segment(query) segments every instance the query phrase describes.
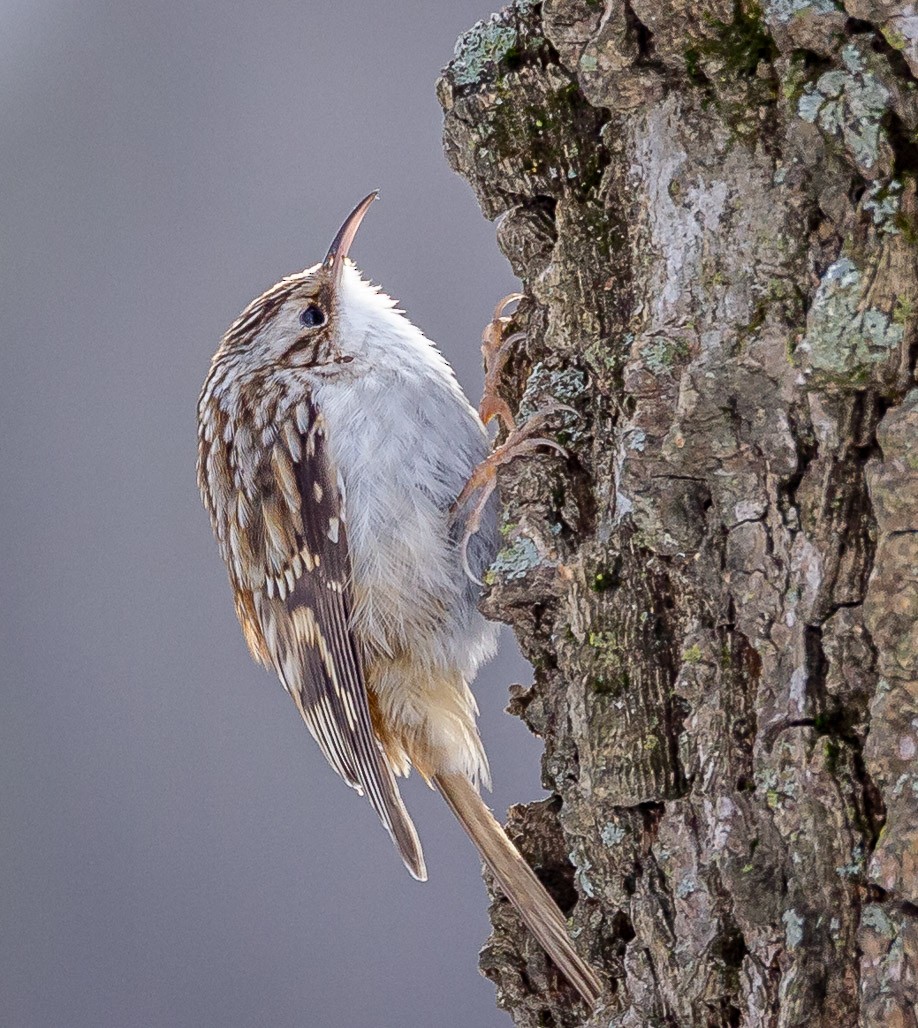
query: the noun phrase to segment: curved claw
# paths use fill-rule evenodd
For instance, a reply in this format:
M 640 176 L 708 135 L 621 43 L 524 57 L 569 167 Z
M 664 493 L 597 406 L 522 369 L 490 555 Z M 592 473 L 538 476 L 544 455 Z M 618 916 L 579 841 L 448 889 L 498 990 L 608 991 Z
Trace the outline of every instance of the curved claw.
M 537 446 L 543 446 L 554 450 L 566 459 L 570 458 L 570 451 L 560 444 L 553 440 L 543 437 L 538 437 L 525 440 L 525 442 L 534 444 L 533 449 Z
M 498 320 L 502 317 L 507 306 L 514 302 L 519 302 L 525 298 L 525 294 L 518 292 L 512 292 L 501 299 L 495 307 L 492 322 Z
M 492 473 L 485 477 L 484 484 L 472 484 L 482 465 L 473 474 L 453 506 L 453 511 L 458 510 L 475 489 L 482 488 L 482 494 L 467 518 L 466 525 L 460 545 L 460 556 L 463 570 L 467 577 L 477 585 L 483 588 L 484 584 L 471 570 L 468 561 L 468 544 L 470 539 L 479 530 L 482 514 L 487 503 L 496 486 L 496 476 Z
M 466 533 L 461 544 L 461 560 L 463 571 L 468 578 L 479 587 L 484 588 L 485 583 L 474 575 L 468 563 L 468 543 L 473 533 Z
M 522 331 L 517 331 L 508 336 L 506 339 L 501 340 L 498 350 L 498 355 L 503 354 L 505 350 L 509 350 L 513 346 L 521 340 L 526 338 L 526 333 Z
M 544 413 L 548 414 L 560 411 L 573 414 L 579 418 L 582 417 L 581 413 L 573 407 L 567 404 L 552 400 L 543 410 Z
M 543 430 L 551 416 L 560 410 L 571 411 L 579 416 L 579 412 L 561 405 L 547 407 L 538 411 L 525 421 L 523 425 L 515 429 L 508 438 L 506 445 L 514 444 L 518 441 L 522 441 L 530 437 L 536 432 Z

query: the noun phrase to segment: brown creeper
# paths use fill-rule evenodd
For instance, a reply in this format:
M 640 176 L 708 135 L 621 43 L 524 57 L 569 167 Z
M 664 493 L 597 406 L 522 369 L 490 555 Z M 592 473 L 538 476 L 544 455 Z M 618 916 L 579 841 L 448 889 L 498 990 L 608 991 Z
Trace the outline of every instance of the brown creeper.
M 394 780 L 413 766 L 441 792 L 533 933 L 588 1003 L 593 1004 L 601 991 L 597 977 L 572 949 L 562 914 L 479 797 L 478 784 L 489 780 L 487 760 L 476 729 L 476 707 L 468 684 L 496 646 L 496 629 L 477 611 L 477 581 L 497 550 L 494 504 L 475 507 L 475 534 L 468 532 L 465 485 L 488 453 L 485 429 L 440 353 L 383 293 L 363 280 L 346 256 L 374 192 L 350 213 L 321 263 L 278 283 L 249 305 L 226 333 L 214 358 L 199 400 L 198 481 L 233 588 L 236 612 L 254 658 L 277 673 L 332 768 L 372 804 L 414 878 L 426 879 L 425 863 L 415 829 Z

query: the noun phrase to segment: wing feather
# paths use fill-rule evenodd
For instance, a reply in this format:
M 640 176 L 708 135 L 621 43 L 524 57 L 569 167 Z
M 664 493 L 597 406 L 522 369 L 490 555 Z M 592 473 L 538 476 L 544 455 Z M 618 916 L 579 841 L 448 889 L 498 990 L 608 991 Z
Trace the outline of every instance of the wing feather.
M 373 730 L 361 657 L 350 627 L 352 605 L 351 570 L 341 480 L 329 457 L 324 420 L 312 402 L 298 404 L 295 421 L 286 423 L 276 437 L 270 464 L 273 492 L 263 506 L 270 550 L 265 589 L 255 595 L 255 607 L 275 668 L 330 765 L 353 788 L 366 796 L 394 841 L 411 873 L 419 879 L 427 878 L 423 857 L 413 824 L 401 800 L 393 773 Z M 292 507 L 298 499 L 298 510 L 280 519 L 280 510 Z M 284 548 L 283 567 L 277 568 L 277 553 Z

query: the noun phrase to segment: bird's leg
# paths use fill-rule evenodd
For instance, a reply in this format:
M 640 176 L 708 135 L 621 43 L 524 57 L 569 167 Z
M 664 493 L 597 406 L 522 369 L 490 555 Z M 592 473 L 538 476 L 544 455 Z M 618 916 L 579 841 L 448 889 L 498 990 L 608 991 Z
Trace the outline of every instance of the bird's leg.
M 498 392 L 502 374 L 513 346 L 525 336 L 522 332 L 516 332 L 505 338 L 505 332 L 513 316 L 505 316 L 504 311 L 508 305 L 523 298 L 521 293 L 511 293 L 500 301 L 497 305 L 492 319 L 484 329 L 481 348 L 485 373 L 484 387 L 478 413 L 486 426 L 495 416 L 499 417 L 508 433 L 515 429 L 515 421 L 508 405 Z
M 508 437 L 477 465 L 451 508 L 451 515 L 456 516 L 475 495 L 475 499 L 467 515 L 460 550 L 463 568 L 467 576 L 478 584 L 483 585 L 472 572 L 468 564 L 467 549 L 470 538 L 479 530 L 482 516 L 488 501 L 496 488 L 498 468 L 521 456 L 547 447 L 567 458 L 567 450 L 554 440 L 538 434 L 543 431 L 549 418 L 558 411 L 573 411 L 570 407 L 554 402 L 543 408 L 518 427 L 507 402 L 498 394 L 501 375 L 514 345 L 524 336 L 519 332 L 503 337 L 511 318 L 502 314 L 508 304 L 521 298 L 521 294 L 510 294 L 498 303 L 492 320 L 484 330 L 481 346 L 485 369 L 484 391 L 478 412 L 485 426 L 495 417 L 501 419 Z

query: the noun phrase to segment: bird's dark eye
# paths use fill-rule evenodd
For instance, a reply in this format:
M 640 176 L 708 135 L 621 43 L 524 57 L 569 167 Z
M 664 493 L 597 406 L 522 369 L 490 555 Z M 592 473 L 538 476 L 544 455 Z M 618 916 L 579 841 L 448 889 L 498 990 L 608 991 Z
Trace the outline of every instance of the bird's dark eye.
M 326 320 L 325 315 L 321 308 L 315 305 L 309 305 L 300 313 L 299 320 L 304 327 L 312 328 L 321 326 Z

